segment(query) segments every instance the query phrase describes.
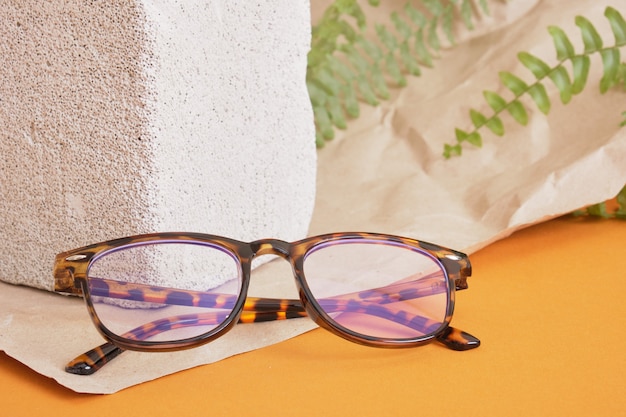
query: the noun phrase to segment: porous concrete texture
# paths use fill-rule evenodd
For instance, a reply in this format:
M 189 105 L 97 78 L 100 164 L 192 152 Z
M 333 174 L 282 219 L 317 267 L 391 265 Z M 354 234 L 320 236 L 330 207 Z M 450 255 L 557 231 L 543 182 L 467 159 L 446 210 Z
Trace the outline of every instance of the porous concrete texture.
M 57 252 L 116 237 L 154 231 L 193 231 L 225 235 L 244 240 L 272 237 L 294 240 L 307 234 L 314 201 L 316 160 L 313 119 L 305 84 L 306 60 L 310 38 L 310 6 L 308 1 L 278 0 L 247 1 L 145 0 L 94 2 L 79 0 L 45 2 L 22 0 L 5 2 L 0 12 L 0 280 L 51 290 L 53 257 Z

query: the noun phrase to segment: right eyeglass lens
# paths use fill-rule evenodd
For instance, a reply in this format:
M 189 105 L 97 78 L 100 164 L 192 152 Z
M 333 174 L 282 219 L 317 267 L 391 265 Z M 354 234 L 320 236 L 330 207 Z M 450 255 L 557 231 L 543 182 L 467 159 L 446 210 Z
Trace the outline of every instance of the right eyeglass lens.
M 304 263 L 304 271 L 307 285 L 320 306 L 335 323 L 346 329 L 366 337 L 385 339 L 418 339 L 431 336 L 445 325 L 451 291 L 447 274 L 438 260 L 426 252 L 411 246 L 376 240 L 337 240 L 318 245 L 307 254 Z
M 92 261 L 88 273 L 88 288 L 97 317 L 108 330 L 117 335 L 132 340 L 171 342 L 197 337 L 211 332 L 231 315 L 241 289 L 242 277 L 240 265 L 233 255 L 222 248 L 208 244 L 183 241 L 164 242 L 158 241 L 131 245 L 107 252 Z

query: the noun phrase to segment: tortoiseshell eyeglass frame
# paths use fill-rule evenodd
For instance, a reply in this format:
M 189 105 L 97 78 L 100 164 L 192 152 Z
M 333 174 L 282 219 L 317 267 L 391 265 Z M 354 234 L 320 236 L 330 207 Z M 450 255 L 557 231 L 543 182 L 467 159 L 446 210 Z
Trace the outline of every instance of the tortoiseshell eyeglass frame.
M 455 290 L 467 289 L 467 279 L 471 274 L 471 265 L 468 257 L 463 253 L 426 242 L 404 237 L 383 234 L 359 232 L 334 233 L 311 237 L 291 243 L 275 239 L 264 239 L 247 243 L 219 236 L 196 233 L 176 233 L 170 232 L 139 235 L 94 244 L 58 254 L 54 266 L 54 288 L 56 292 L 83 296 L 92 320 L 98 330 L 107 342 L 77 357 L 66 366 L 66 372 L 84 375 L 92 374 L 125 350 L 148 351 L 170 351 L 194 348 L 216 339 L 232 328 L 237 322 L 248 323 L 304 317 L 310 317 L 315 323 L 336 335 L 353 342 L 369 346 L 391 348 L 414 347 L 436 340 L 453 350 L 466 350 L 478 347 L 481 343 L 476 337 L 449 326 L 454 309 Z M 234 303 L 232 313 L 219 321 L 219 325 L 206 334 L 178 341 L 160 342 L 143 340 L 150 337 L 151 323 L 133 330 L 121 336 L 113 333 L 104 326 L 96 314 L 88 283 L 88 272 L 91 262 L 108 251 L 139 244 L 152 242 L 201 243 L 217 246 L 227 251 L 239 262 L 242 272 L 241 290 Z M 370 243 L 403 246 L 429 254 L 440 263 L 447 275 L 449 290 L 447 313 L 443 323 L 432 332 L 421 337 L 409 339 L 388 339 L 364 336 L 336 324 L 322 308 L 307 286 L 304 271 L 304 261 L 308 253 L 318 245 L 336 241 L 366 241 Z M 292 267 L 300 300 L 294 300 L 248 297 L 247 293 L 250 282 L 252 259 L 261 255 L 276 255 L 290 262 Z M 161 291 L 157 296 L 167 298 L 167 291 Z M 354 296 L 350 301 L 358 300 L 359 293 L 347 295 Z M 174 323 L 159 323 L 160 327 L 169 325 L 173 327 Z M 396 291 L 407 291 L 406 286 Z M 137 285 L 149 291 L 148 286 Z M 415 294 L 414 298 L 425 295 Z

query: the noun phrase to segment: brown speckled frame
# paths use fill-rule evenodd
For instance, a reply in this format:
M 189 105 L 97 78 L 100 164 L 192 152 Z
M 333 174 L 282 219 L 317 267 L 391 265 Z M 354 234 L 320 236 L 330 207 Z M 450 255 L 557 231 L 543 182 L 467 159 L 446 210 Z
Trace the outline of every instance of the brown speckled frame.
M 467 350 L 480 346 L 480 341 L 473 336 L 449 326 L 454 309 L 454 292 L 467 288 L 467 279 L 471 274 L 471 266 L 468 257 L 463 253 L 425 242 L 403 237 L 381 234 L 358 232 L 323 234 L 291 243 L 275 239 L 265 239 L 247 243 L 223 237 L 197 233 L 154 233 L 123 238 L 95 244 L 58 254 L 54 266 L 55 291 L 84 296 L 91 317 L 98 330 L 108 342 L 78 357 L 67 365 L 66 371 L 79 374 L 92 374 L 125 350 L 152 351 L 168 351 L 192 348 L 209 342 L 224 334 L 238 322 L 245 323 L 285 319 L 309 316 L 320 326 L 343 338 L 363 345 L 389 348 L 417 346 L 436 340 L 455 350 Z M 437 260 L 446 272 L 449 285 L 444 291 L 449 291 L 447 312 L 443 323 L 432 324 L 432 330 L 423 336 L 409 339 L 396 339 L 369 337 L 342 327 L 328 316 L 329 303 L 341 307 L 342 300 L 323 299 L 324 309 L 308 288 L 303 270 L 304 260 L 307 254 L 318 245 L 350 240 L 407 247 L 426 254 Z M 144 301 L 161 302 L 171 293 L 183 294 L 186 305 L 199 305 L 212 308 L 226 302 L 234 306 L 228 317 L 216 317 L 214 313 L 204 313 L 164 319 L 141 326 L 122 335 L 113 334 L 100 321 L 95 311 L 87 281 L 87 274 L 91 261 L 110 250 L 150 242 L 193 242 L 215 245 L 227 251 L 238 260 L 242 270 L 242 288 L 238 296 L 216 294 L 209 300 L 200 297 L 200 292 L 163 288 L 156 290 L 151 286 L 98 279 L 102 292 L 94 295 L 105 296 L 114 293 L 116 297 L 123 298 L 132 288 L 134 298 L 140 293 Z M 291 263 L 300 300 L 285 300 L 247 297 L 253 257 L 267 254 L 277 255 Z M 188 322 L 190 318 L 219 325 L 209 332 L 196 337 L 177 341 L 159 342 L 146 340 L 154 329 L 170 329 Z M 410 282 L 394 284 L 385 288 L 386 298 L 378 301 L 377 311 L 384 309 L 390 297 L 418 298 L 429 294 L 420 294 L 420 289 L 411 289 Z M 408 317 L 389 310 L 384 314 L 397 322 L 418 320 L 421 326 L 429 328 L 425 318 L 417 316 Z M 358 306 L 364 292 L 342 295 Z M 366 304 L 361 304 L 363 310 L 369 314 L 381 314 L 368 311 Z

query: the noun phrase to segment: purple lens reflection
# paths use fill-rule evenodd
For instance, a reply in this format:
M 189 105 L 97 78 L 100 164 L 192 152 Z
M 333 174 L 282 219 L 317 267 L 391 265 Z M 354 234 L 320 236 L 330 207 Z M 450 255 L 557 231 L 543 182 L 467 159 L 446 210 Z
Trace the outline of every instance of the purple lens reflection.
M 211 332 L 225 321 L 231 314 L 241 291 L 242 275 L 239 263 L 232 254 L 217 246 L 187 242 L 160 241 L 126 246 L 103 254 L 90 264 L 87 281 L 92 304 L 98 318 L 109 331 L 119 336 L 133 340 L 176 341 L 194 337 Z
M 304 272 L 308 286 L 319 305 L 336 324 L 363 336 L 387 339 L 412 339 L 430 336 L 439 330 L 446 321 L 451 290 L 446 272 L 437 259 L 417 248 L 385 241 L 369 240 L 346 240 L 330 242 L 317 246 L 308 253 L 304 262 Z

